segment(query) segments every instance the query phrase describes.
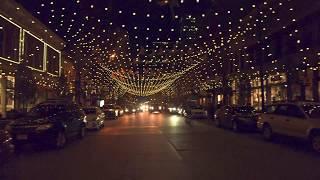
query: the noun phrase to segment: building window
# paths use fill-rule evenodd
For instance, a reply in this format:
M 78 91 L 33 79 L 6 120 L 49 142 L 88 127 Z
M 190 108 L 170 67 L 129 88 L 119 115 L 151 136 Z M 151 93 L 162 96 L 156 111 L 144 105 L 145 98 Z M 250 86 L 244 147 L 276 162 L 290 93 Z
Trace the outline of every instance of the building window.
M 6 93 L 7 91 L 6 98 L 6 107 L 7 111 L 9 111 L 13 109 L 14 109 L 14 95 L 15 81 L 15 77 L 11 76 L 7 76 L 7 88 Z
M 15 85 L 15 77 L 11 76 L 7 76 L 7 89 L 14 89 Z
M 6 110 L 9 111 L 13 109 L 14 109 L 14 90 L 10 89 L 7 89 L 6 100 Z
M 251 105 L 255 108 L 259 110 L 261 110 L 262 104 L 262 98 L 261 87 L 261 83 L 260 78 L 256 77 L 258 78 L 256 78 L 252 80 L 251 81 Z M 264 97 L 266 101 L 266 89 L 264 92 Z M 266 80 L 265 79 L 264 84 L 266 84 Z
M 57 75 L 59 74 L 59 68 L 60 56 L 59 52 L 48 46 L 47 49 L 47 71 L 50 73 Z
M 268 84 L 270 87 L 270 92 L 267 93 L 268 94 L 270 93 L 270 96 L 267 96 L 267 102 L 272 102 L 272 103 L 276 102 L 283 101 L 287 100 L 287 93 L 285 84 L 287 80 L 285 73 L 278 73 L 280 74 L 270 75 L 268 79 Z
M 307 70 L 305 73 L 303 81 L 304 81 L 305 89 L 305 100 L 312 101 L 314 100 L 313 91 L 312 83 L 313 79 L 313 71 L 311 70 Z
M 223 95 L 222 94 L 218 94 L 220 95 L 217 95 L 217 100 L 218 102 L 216 103 L 221 104 L 222 104 L 223 99 Z
M 6 106 L 6 111 L 10 111 L 10 110 L 14 109 L 14 91 L 15 77 L 11 76 L 7 76 L 6 79 L 6 89 L 4 90 L 5 94 L 1 94 L 0 92 L 0 105 L 2 105 Z M 1 100 L 2 98 L 6 98 L 5 100 L 5 104 L 1 104 Z M 0 82 L 0 89 L 4 88 Z M 0 78 L 4 78 L 1 76 L 0 74 Z M 1 109 L 0 112 L 1 114 Z
M 8 21 L 0 15 L 0 58 L 7 60 L 15 61 L 18 62 L 19 60 L 19 45 L 20 29 L 19 27 L 15 25 Z
M 233 80 L 231 83 L 232 93 L 231 104 L 235 104 L 234 105 L 238 104 L 239 100 L 239 82 L 237 80 Z
M 25 33 L 25 41 L 24 48 L 25 46 L 24 53 L 25 53 L 24 58 L 26 62 L 27 65 L 31 67 L 39 70 L 43 70 L 43 63 L 44 43 L 32 35 L 28 33 Z

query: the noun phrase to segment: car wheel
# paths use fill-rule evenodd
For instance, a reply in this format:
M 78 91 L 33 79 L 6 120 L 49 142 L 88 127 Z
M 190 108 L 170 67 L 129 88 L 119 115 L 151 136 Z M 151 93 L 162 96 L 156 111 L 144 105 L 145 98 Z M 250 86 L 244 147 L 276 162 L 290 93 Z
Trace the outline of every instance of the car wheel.
M 54 146 L 57 148 L 63 148 L 66 144 L 67 140 L 65 132 L 61 131 L 59 132 L 58 133 L 56 137 Z
M 86 127 L 81 127 L 80 130 L 79 134 L 79 138 L 82 138 L 80 139 L 84 138 L 86 129 L 84 128 Z
M 219 119 L 217 117 L 215 120 L 215 126 L 219 128 L 221 127 L 221 123 Z
M 311 142 L 312 148 L 315 152 L 320 153 L 320 135 L 314 135 L 313 137 L 312 135 Z
M 239 132 L 240 128 L 239 130 L 239 125 L 237 121 L 232 121 L 232 130 L 235 132 Z
M 271 140 L 273 136 L 273 133 L 271 127 L 268 125 L 264 125 L 262 131 L 263 138 L 266 140 Z

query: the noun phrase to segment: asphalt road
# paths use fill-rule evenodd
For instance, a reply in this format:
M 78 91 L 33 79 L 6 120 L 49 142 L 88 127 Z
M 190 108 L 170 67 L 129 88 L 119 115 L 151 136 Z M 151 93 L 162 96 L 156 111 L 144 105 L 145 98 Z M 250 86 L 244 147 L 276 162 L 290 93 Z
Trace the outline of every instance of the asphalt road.
M 66 149 L 58 150 L 52 150 L 35 146 L 26 146 L 20 153 L 15 155 L 6 167 L 1 169 L 2 173 L 1 179 L 28 180 L 58 180 L 62 179 L 73 180 L 172 180 L 263 180 L 320 180 L 320 155 L 315 154 L 307 148 L 305 143 L 286 138 L 281 138 L 272 143 L 263 141 L 259 134 L 246 132 L 237 134 L 227 130 L 215 128 L 212 124 L 206 121 L 194 121 L 190 124 L 186 123 L 183 117 L 172 115 L 140 113 L 133 115 L 126 115 L 115 121 L 108 121 L 105 128 L 97 132 L 91 130 L 83 140 L 76 140 L 67 145 Z

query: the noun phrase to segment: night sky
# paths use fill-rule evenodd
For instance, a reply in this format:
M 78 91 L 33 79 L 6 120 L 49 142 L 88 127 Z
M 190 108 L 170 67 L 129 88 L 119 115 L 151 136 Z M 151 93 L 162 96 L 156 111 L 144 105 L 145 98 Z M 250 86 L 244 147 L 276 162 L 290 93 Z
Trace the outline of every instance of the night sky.
M 18 0 L 24 7 L 60 36 L 67 42 L 65 50 L 74 58 L 76 62 L 84 64 L 83 68 L 88 78 L 92 81 L 91 85 L 97 88 L 103 86 L 113 86 L 117 84 L 123 89 L 133 91 L 137 94 L 141 93 L 142 89 L 164 89 L 173 88 L 174 84 L 186 85 L 186 89 L 201 88 L 210 88 L 206 81 L 213 78 L 219 71 L 219 66 L 222 66 L 222 53 L 226 47 L 226 39 L 229 44 L 234 34 L 242 34 L 238 28 L 242 19 L 250 12 L 257 8 L 262 1 L 244 0 L 182 0 L 100 0 L 86 1 L 82 0 L 54 1 L 32 0 Z M 153 84 L 152 79 L 157 81 L 158 86 Z M 191 28 L 197 31 L 189 31 Z

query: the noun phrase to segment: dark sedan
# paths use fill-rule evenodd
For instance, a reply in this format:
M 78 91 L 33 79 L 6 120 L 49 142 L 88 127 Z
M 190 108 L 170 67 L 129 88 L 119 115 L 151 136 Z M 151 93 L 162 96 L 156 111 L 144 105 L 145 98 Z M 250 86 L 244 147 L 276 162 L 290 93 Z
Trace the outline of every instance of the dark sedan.
M 10 132 L 12 136 L 14 144 L 18 147 L 25 143 L 46 143 L 55 147 L 60 148 L 64 147 L 67 142 L 71 137 L 76 136 L 83 137 L 85 132 L 85 116 L 82 110 L 75 104 L 71 102 L 63 101 L 46 101 L 48 102 L 41 103 L 36 106 L 24 117 L 15 121 L 15 122 L 11 124 Z
M 217 111 L 215 115 L 215 123 L 217 127 L 223 127 L 230 128 L 234 131 L 238 131 L 246 129 L 255 130 L 257 126 L 258 115 L 256 113 L 254 108 L 250 106 L 235 106 L 237 107 L 231 106 L 225 106 L 217 110 Z

